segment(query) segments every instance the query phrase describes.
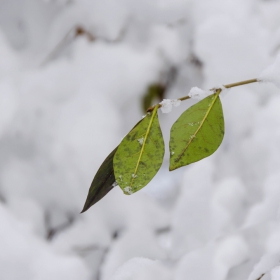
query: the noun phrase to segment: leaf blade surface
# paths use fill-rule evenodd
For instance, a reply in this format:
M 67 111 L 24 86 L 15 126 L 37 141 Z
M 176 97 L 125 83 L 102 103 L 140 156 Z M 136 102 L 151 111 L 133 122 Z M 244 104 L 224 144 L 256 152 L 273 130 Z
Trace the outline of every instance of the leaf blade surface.
M 106 195 L 109 191 L 113 189 L 115 181 L 115 178 L 113 168 L 113 158 L 116 152 L 118 147 L 116 147 L 107 157 L 101 165 L 96 174 L 90 186 L 86 201 L 83 208 L 82 213 L 86 211 L 92 206 Z
M 120 144 L 114 157 L 114 172 L 116 180 L 118 184 L 124 192 L 126 194 L 132 194 L 147 185 L 156 174 L 162 165 L 164 153 L 164 143 L 158 119 L 157 111 L 158 105 L 152 112 L 147 114 L 125 137 Z
M 224 120 L 222 107 L 218 92 L 205 98 L 189 108 L 184 112 L 182 114 L 173 125 L 171 129 L 169 146 L 170 150 L 170 171 L 200 160 L 213 154 L 221 144 L 224 134 Z

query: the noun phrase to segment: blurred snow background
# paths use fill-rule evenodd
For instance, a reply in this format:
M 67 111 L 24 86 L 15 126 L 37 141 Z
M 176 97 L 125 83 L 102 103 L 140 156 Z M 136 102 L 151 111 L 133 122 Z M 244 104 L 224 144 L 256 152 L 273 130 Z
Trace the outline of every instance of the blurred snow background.
M 265 67 L 274 61 L 280 49 L 280 0 L 141 0 L 0 0 L 0 249 L 0 264 L 1 280 L 62 280 L 172 280 L 222 280 L 257 279 L 265 273 L 264 279 L 280 280 L 280 90 L 271 84 L 249 85 L 233 89 L 222 98 L 227 132 L 222 145 L 214 155 L 202 161 L 170 173 L 168 171 L 168 150 L 166 150 L 166 161 L 159 173 L 145 189 L 131 196 L 125 196 L 119 188 L 115 188 L 87 212 L 80 215 L 93 176 L 104 159 L 143 114 L 140 103 L 148 87 L 175 69 L 176 75 L 166 94 L 165 98 L 174 98 L 186 95 L 191 87 L 198 86 L 206 89 L 214 86 L 257 77 Z M 187 101 L 167 115 L 159 113 L 166 144 L 170 127 L 175 120 L 194 101 Z

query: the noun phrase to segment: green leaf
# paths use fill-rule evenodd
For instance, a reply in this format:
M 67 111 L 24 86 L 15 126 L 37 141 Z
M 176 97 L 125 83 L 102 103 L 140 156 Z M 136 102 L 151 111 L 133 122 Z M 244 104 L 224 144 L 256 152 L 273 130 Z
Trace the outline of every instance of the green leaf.
M 118 147 L 112 151 L 104 161 L 98 170 L 93 180 L 89 190 L 87 198 L 85 204 L 81 213 L 85 212 L 86 211 L 97 202 L 101 199 L 114 187 L 115 179 L 113 168 L 113 158 L 116 152 Z
M 116 183 L 113 167 L 113 159 L 116 152 L 118 148 L 118 145 L 107 157 L 102 164 L 98 170 L 94 178 L 90 187 L 86 201 L 83 209 L 81 213 L 85 212 L 86 211 L 97 202 L 103 198 L 114 186 Z M 133 129 L 142 121 L 140 121 L 131 129 Z
M 147 185 L 156 174 L 162 165 L 164 154 L 164 143 L 158 119 L 157 111 L 158 107 L 157 105 L 154 110 L 146 115 L 128 134 L 122 141 L 119 146 L 113 160 L 115 177 L 118 184 L 121 187 L 125 194 L 130 194 L 134 193 Z
M 209 96 L 192 106 L 183 113 L 173 125 L 171 129 L 170 141 L 169 145 L 170 149 L 170 165 L 169 170 L 171 171 L 200 160 L 213 154 L 221 144 L 224 134 L 224 120 L 222 107 L 219 95 L 220 91 L 219 91 Z

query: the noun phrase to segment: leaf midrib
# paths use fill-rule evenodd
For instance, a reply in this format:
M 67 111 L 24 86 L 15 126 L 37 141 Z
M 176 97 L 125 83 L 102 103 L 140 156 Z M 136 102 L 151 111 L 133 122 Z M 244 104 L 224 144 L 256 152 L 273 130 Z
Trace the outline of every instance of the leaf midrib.
M 146 141 L 150 132 L 153 121 L 156 113 L 159 106 L 158 104 L 154 109 L 152 113 L 152 114 L 147 130 L 142 144 L 142 148 L 141 148 L 140 152 L 135 169 L 133 175 L 136 176 L 137 174 L 140 162 L 145 148 Z M 130 187 L 132 187 L 133 182 L 136 177 L 132 177 L 130 184 Z

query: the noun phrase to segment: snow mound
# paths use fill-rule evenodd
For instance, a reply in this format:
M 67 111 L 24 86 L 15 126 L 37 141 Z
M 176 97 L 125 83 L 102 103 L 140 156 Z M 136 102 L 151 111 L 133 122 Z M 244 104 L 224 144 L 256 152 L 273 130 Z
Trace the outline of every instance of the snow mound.
M 162 266 L 159 262 L 144 258 L 133 258 L 122 265 L 110 279 L 111 280 L 151 280 L 157 279 L 166 280 L 170 280 L 172 279 L 170 274 L 167 269 Z

